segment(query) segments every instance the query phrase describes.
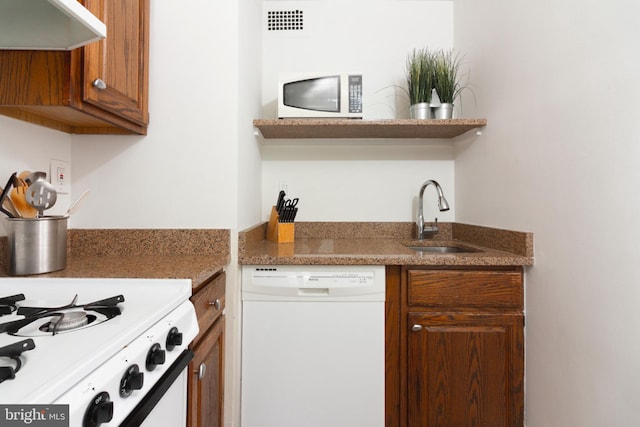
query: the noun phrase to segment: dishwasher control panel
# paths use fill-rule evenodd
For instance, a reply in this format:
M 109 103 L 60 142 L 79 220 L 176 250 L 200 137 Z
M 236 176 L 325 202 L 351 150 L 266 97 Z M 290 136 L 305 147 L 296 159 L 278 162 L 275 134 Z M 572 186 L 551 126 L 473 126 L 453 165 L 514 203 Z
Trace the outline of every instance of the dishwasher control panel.
M 307 297 L 311 300 L 318 299 L 348 298 L 352 297 L 360 299 L 365 296 L 373 301 L 384 300 L 385 290 L 385 271 L 384 266 L 291 266 L 243 266 L 242 273 L 242 292 L 244 300 L 261 299 L 282 299 L 288 297 L 297 300 Z

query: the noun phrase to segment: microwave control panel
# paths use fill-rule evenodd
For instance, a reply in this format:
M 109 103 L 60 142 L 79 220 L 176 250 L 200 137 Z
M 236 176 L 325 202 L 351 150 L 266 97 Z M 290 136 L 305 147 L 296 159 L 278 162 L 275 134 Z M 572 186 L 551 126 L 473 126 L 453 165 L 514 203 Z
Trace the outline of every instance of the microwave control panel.
M 349 113 L 362 113 L 362 75 L 348 75 L 349 97 Z

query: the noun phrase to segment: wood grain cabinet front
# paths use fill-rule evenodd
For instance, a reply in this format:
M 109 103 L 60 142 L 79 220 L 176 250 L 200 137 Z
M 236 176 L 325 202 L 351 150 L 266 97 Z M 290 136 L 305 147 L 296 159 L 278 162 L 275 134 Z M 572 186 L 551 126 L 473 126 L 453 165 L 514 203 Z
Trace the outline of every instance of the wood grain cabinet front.
M 199 288 L 194 294 L 191 299 L 196 309 L 200 331 L 190 346 L 196 355 L 189 365 L 188 392 L 188 411 L 187 426 L 192 427 L 223 427 L 224 379 L 224 341 L 225 317 L 223 313 L 225 300 L 226 273 L 222 272 Z
M 523 426 L 522 414 L 523 368 L 522 315 L 410 313 L 409 318 L 409 333 L 407 345 L 407 356 L 408 426 L 450 427 L 457 426 L 487 426 L 504 427 Z
M 400 282 L 400 341 L 399 364 L 400 391 L 398 417 L 387 417 L 387 426 L 397 425 L 411 427 L 459 427 L 466 426 L 519 427 L 524 426 L 524 352 L 523 273 L 520 267 L 492 270 L 480 267 L 471 269 L 432 269 L 403 267 Z
M 0 51 L 0 114 L 69 133 L 86 134 L 146 134 L 149 120 L 148 111 L 149 0 L 83 0 L 84 6 L 106 24 L 107 38 L 70 51 L 24 51 L 12 50 Z

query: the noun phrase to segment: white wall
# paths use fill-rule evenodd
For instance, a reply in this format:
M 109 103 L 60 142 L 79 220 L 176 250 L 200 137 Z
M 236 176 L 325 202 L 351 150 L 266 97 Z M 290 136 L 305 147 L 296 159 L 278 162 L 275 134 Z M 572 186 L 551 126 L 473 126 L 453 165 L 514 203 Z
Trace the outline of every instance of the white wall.
M 304 15 L 304 31 L 268 31 L 263 25 L 263 118 L 277 117 L 277 85 L 279 72 L 359 72 L 363 73 L 364 119 L 408 118 L 408 100 L 399 87 L 405 88 L 404 74 L 407 55 L 415 48 L 429 47 L 433 49 L 452 47 L 453 41 L 453 3 L 449 1 L 348 0 L 275 1 L 264 0 L 263 15 L 270 11 L 302 10 Z M 415 219 L 416 200 L 421 184 L 428 179 L 438 179 L 450 201 L 454 199 L 454 178 L 453 145 L 448 141 L 419 142 L 400 140 L 382 141 L 306 140 L 282 141 L 268 141 L 262 147 L 263 168 L 262 177 L 262 218 L 267 219 L 282 184 L 286 184 L 288 197 L 300 197 L 298 221 L 411 221 Z M 454 220 L 455 206 L 448 212 L 439 214 L 428 190 L 425 211 L 427 219 L 437 216 L 440 221 Z
M 270 207 L 275 204 L 280 187 L 286 185 L 288 198 L 300 198 L 297 220 L 306 221 L 414 221 L 418 203 L 418 194 L 421 186 L 427 179 L 436 179 L 441 185 L 446 196 L 451 202 L 451 211 L 439 212 L 437 208 L 437 193 L 433 188 L 426 191 L 424 198 L 425 219 L 431 221 L 436 217 L 441 221 L 453 221 L 455 212 L 453 147 L 451 142 L 436 142 L 413 145 L 372 145 L 368 144 L 354 145 L 352 140 L 344 145 L 271 146 L 263 150 L 263 216 L 267 219 Z
M 639 4 L 625 1 L 589 2 L 575 0 L 532 2 L 455 0 L 455 45 L 470 59 L 479 109 L 468 114 L 488 117 L 488 124 L 482 137 L 472 143 L 462 142 L 456 146 L 456 221 L 535 232 L 535 266 L 527 272 L 526 309 L 527 322 L 526 379 L 527 427 L 588 427 L 640 425 L 639 363 L 640 357 L 640 274 L 635 266 L 639 256 L 640 200 L 638 196 L 640 147 L 637 141 L 640 59 L 637 54 Z
M 238 69 L 239 79 L 242 83 L 238 85 L 239 96 L 238 115 L 238 209 L 237 214 L 238 228 L 241 230 L 257 224 L 260 220 L 262 166 L 259 145 L 255 138 L 252 120 L 261 116 L 261 102 L 262 80 L 261 76 L 262 56 L 261 33 L 256 30 L 261 24 L 261 12 L 262 0 L 242 0 L 240 4 L 238 29 L 239 35 L 239 65 Z
M 236 2 L 213 3 L 201 0 L 190 3 L 190 9 L 176 2 L 153 2 L 151 9 L 150 59 L 150 107 L 151 121 L 147 136 L 99 136 L 71 135 L 0 116 L 0 174 L 3 186 L 11 172 L 25 170 L 49 170 L 49 159 L 71 160 L 72 195 L 61 197 L 55 206 L 64 212 L 72 198 L 86 189 L 91 189 L 91 195 L 70 222 L 72 228 L 228 228 L 236 225 L 238 150 L 238 6 Z M 244 127 L 245 133 L 253 131 L 249 120 Z M 256 71 L 251 80 L 260 80 Z M 213 16 L 217 25 L 210 25 Z
M 237 264 L 237 231 L 245 229 L 260 222 L 261 188 L 261 162 L 259 146 L 255 139 L 252 120 L 260 116 L 261 106 L 261 75 L 262 49 L 260 32 L 256 31 L 261 22 L 261 0 L 244 0 L 238 2 L 237 30 L 238 34 L 238 80 L 243 83 L 238 83 L 237 164 L 236 224 L 232 232 L 232 261 L 229 268 L 225 303 L 227 324 L 225 342 L 225 361 L 226 367 L 225 390 L 225 427 L 239 426 L 240 413 L 241 335 L 241 289 L 239 285 L 240 272 Z
M 212 2 L 204 0 L 195 0 L 187 7 L 178 2 L 152 2 L 151 12 L 149 86 L 150 122 L 147 136 L 72 136 L 73 180 L 74 193 L 89 188 L 92 193 L 72 222 L 73 228 L 230 228 L 236 225 L 237 212 L 238 98 L 238 63 L 237 2 Z
M 36 126 L 0 115 L 0 187 L 4 188 L 8 179 L 13 172 L 32 171 L 44 171 L 49 175 L 50 159 L 69 161 L 71 157 L 70 146 L 70 135 L 45 128 Z M 69 205 L 70 194 L 60 194 L 55 206 L 51 209 L 47 210 L 47 214 L 61 214 L 65 212 Z M 6 236 L 4 226 L 0 226 L 0 236 Z M 72 179 L 71 172 L 68 179 Z M 3 218 L 5 214 L 0 214 Z

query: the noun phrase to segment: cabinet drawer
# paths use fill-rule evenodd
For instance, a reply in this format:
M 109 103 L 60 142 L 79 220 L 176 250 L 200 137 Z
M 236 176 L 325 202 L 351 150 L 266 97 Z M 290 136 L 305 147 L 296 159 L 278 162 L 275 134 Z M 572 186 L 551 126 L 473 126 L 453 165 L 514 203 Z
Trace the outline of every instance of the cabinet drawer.
M 193 341 L 193 346 L 197 343 L 218 318 L 222 313 L 225 305 L 225 294 L 226 274 L 222 273 L 208 283 L 192 296 L 191 300 L 195 307 L 196 313 L 198 319 L 199 333 Z
M 469 307 L 473 308 L 516 309 L 523 310 L 523 283 L 521 271 L 491 271 L 469 270 L 464 271 L 446 270 L 408 270 L 408 306 L 417 306 L 459 308 Z

